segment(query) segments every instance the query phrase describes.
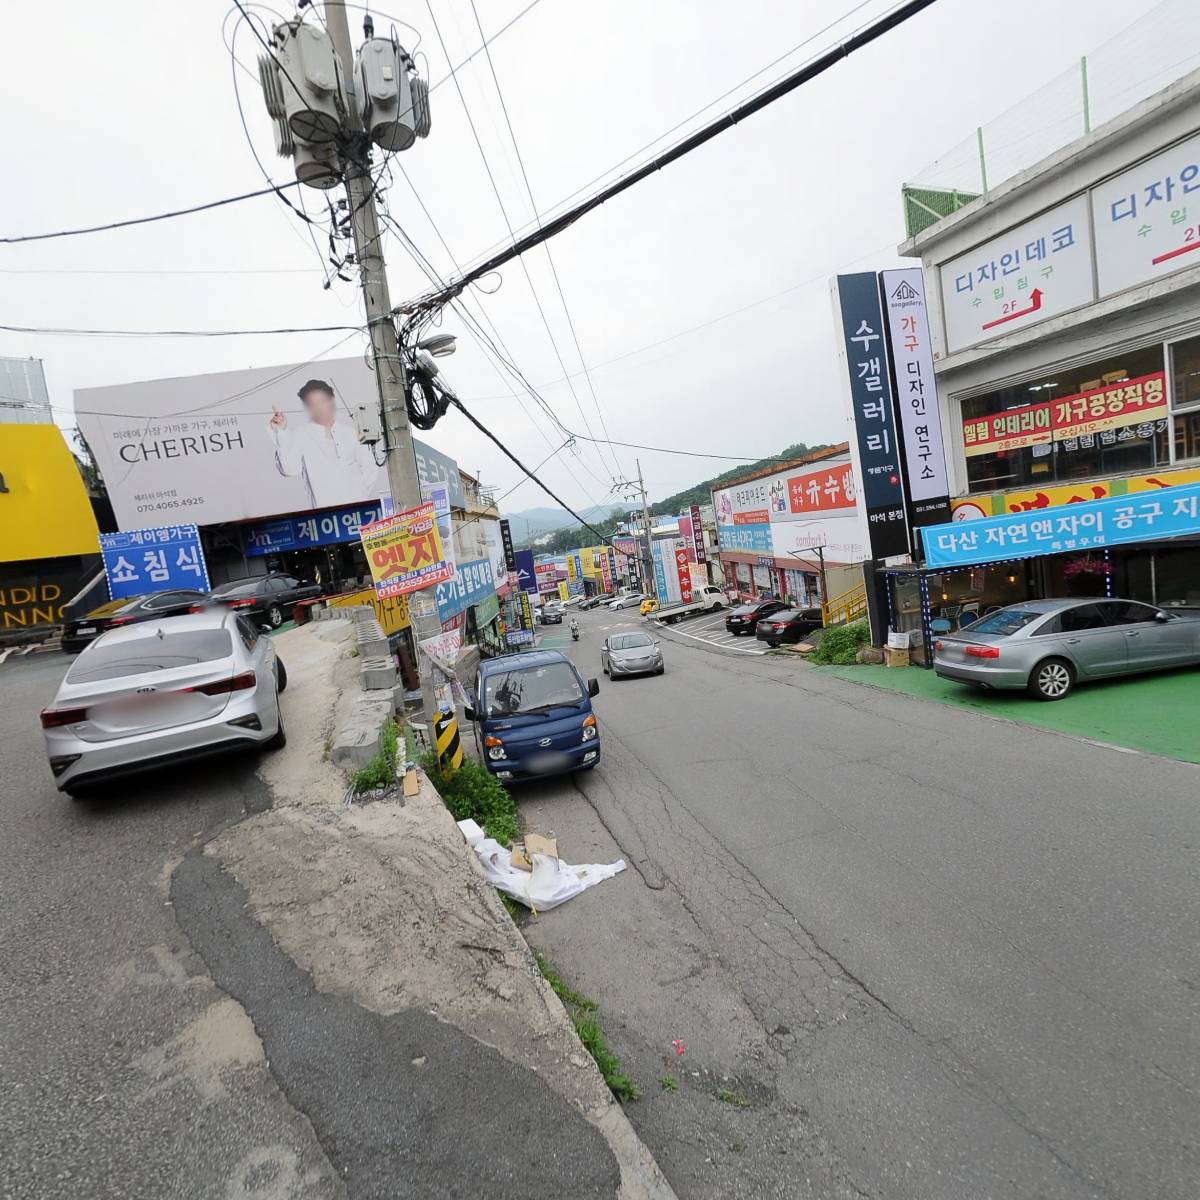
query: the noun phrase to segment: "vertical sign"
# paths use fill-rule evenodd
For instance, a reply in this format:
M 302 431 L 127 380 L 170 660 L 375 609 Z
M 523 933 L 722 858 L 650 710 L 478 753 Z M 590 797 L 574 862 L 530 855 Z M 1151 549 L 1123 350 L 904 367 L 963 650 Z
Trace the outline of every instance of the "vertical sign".
M 888 324 L 898 419 L 902 436 L 906 487 L 911 525 L 915 528 L 944 523 L 950 519 L 948 484 L 922 270 L 918 267 L 881 272 L 880 278 Z
M 851 409 L 861 470 L 861 489 L 872 558 L 882 558 L 906 554 L 909 547 L 904 495 L 883 332 L 883 317 L 876 274 L 866 272 L 838 276 L 836 281 L 850 389 Z
M 690 516 L 692 527 L 692 539 L 695 550 L 695 561 L 702 564 L 706 562 L 706 552 L 704 542 L 702 520 L 700 506 L 694 503 L 690 508 Z
M 600 562 L 603 592 L 607 594 L 611 593 L 613 589 L 613 577 L 611 551 L 606 550 L 603 555 Z
M 675 564 L 679 585 L 681 603 L 688 604 L 692 603 L 692 582 L 689 556 L 686 547 L 680 545 L 675 551 Z
M 507 519 L 501 519 L 500 524 L 502 541 L 505 558 L 505 569 L 511 573 L 517 570 L 510 524 Z
M 534 559 L 534 552 L 530 549 L 525 549 L 515 552 L 516 569 L 518 577 L 518 588 L 523 592 L 537 593 L 536 573 Z

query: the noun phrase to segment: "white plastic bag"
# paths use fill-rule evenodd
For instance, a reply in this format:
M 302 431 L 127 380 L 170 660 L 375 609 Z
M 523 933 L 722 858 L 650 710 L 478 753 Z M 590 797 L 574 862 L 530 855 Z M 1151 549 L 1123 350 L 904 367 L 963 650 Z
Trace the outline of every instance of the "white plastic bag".
M 511 865 L 511 852 L 493 839 L 485 838 L 472 846 L 490 881 L 501 891 L 535 911 L 546 911 L 558 906 L 587 888 L 613 876 L 625 869 L 624 859 L 610 864 L 590 864 L 573 866 L 549 855 L 535 854 L 531 855 L 532 871 L 524 871 Z

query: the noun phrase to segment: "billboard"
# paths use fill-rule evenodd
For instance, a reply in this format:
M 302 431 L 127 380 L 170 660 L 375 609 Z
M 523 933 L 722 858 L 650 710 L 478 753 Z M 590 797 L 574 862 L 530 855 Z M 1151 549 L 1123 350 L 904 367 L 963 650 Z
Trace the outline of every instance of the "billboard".
M 353 413 L 358 404 L 376 404 L 376 379 L 361 357 L 218 373 L 75 391 L 78 426 L 93 452 L 122 530 L 187 522 L 203 525 L 371 503 L 390 493 L 381 445 L 373 448 L 357 441 Z M 423 485 L 445 483 L 456 508 L 466 503 L 455 460 L 417 442 L 417 471 Z
M 384 599 L 417 591 L 453 578 L 455 574 L 455 565 L 444 558 L 433 502 L 426 502 L 416 507 L 362 527 L 360 536 L 378 596 Z
M 536 594 L 538 590 L 534 560 L 534 552 L 529 548 L 515 551 L 515 561 L 518 578 L 518 586 L 521 591 Z
M 117 600 L 143 594 L 169 590 L 184 589 L 208 592 L 210 586 L 198 529 L 194 524 L 152 528 L 98 535 L 111 600 Z

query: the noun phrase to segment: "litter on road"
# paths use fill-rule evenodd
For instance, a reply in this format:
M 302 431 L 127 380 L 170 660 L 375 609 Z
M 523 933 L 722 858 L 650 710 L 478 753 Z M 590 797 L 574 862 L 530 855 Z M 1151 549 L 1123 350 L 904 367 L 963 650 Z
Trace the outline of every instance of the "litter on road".
M 514 865 L 512 852 L 493 839 L 485 837 L 475 842 L 472 846 L 487 876 L 496 888 L 535 912 L 554 908 L 586 889 L 623 871 L 626 864 L 622 859 L 609 864 L 570 865 L 551 854 L 530 851 L 528 855 L 532 869 L 523 869 Z

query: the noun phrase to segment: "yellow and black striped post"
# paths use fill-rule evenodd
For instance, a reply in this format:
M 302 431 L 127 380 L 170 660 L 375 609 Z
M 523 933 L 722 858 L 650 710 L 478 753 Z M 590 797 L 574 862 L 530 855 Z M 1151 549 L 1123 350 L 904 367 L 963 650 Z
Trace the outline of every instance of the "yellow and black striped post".
M 434 714 L 433 723 L 436 750 L 440 766 L 445 774 L 452 774 L 462 766 L 463 754 L 456 717 L 452 711 L 440 711 Z

